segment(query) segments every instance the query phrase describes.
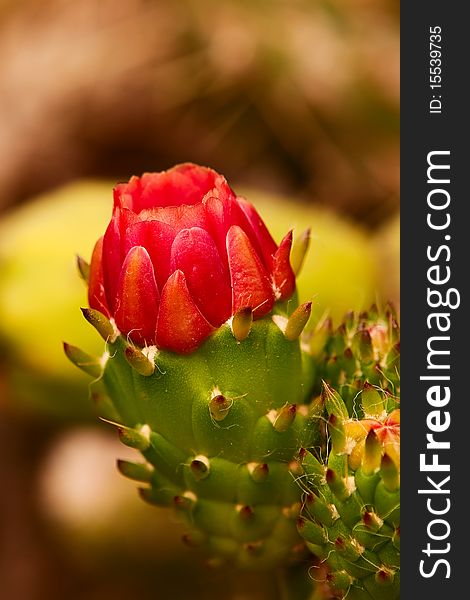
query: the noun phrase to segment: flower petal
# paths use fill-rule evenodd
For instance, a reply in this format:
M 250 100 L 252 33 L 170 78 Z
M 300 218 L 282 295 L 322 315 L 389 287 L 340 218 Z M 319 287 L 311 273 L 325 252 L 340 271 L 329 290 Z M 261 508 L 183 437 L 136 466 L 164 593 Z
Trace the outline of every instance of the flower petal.
M 199 227 L 181 230 L 174 240 L 171 253 L 171 267 L 172 271 L 179 269 L 184 273 L 189 291 L 201 312 L 213 326 L 218 327 L 231 316 L 231 290 L 228 269 L 223 264 L 213 239 L 205 230 Z
M 130 178 L 129 183 L 120 183 L 113 189 L 114 205 L 115 208 L 126 208 L 131 210 L 134 212 L 139 212 L 135 209 L 138 205 L 141 192 L 141 182 L 139 177 L 134 176 Z
M 284 300 L 289 298 L 293 293 L 295 289 L 295 277 L 290 262 L 290 253 L 292 245 L 292 230 L 285 235 L 273 257 L 273 263 L 272 274 L 275 291 L 276 299 Z
M 96 243 L 92 255 L 90 266 L 90 271 L 88 283 L 88 298 L 89 306 L 99 311 L 109 318 L 110 314 L 107 303 L 106 298 L 103 279 L 102 251 L 103 243 L 103 236 Z
M 162 291 L 156 336 L 158 346 L 179 353 L 188 353 L 196 349 L 199 345 L 214 329 L 203 316 L 192 299 L 186 283 L 185 277 L 182 271 L 178 270 L 171 275 Z
M 142 191 L 139 199 L 134 208 L 138 211 L 155 207 L 166 207 L 171 206 L 194 205 L 200 203 L 207 192 L 214 187 L 218 174 L 211 169 L 188 163 L 184 163 L 166 171 L 158 173 L 145 173 L 141 178 Z
M 170 267 L 170 262 L 171 248 L 175 235 L 175 230 L 168 224 L 155 220 L 133 223 L 127 230 L 124 241 L 124 252 L 128 252 L 133 246 L 141 246 L 145 247 L 151 259 L 153 265 L 156 281 L 159 289 L 162 289 L 171 272 Z
M 232 225 L 227 234 L 227 249 L 232 287 L 232 314 L 245 307 L 252 307 L 254 318 L 258 318 L 268 313 L 272 308 L 274 301 L 272 286 L 265 269 L 255 251 L 248 237 L 240 227 Z
M 231 226 L 237 225 L 244 229 L 247 225 L 246 220 L 240 208 L 235 201 L 233 194 L 230 196 L 231 189 L 226 186 L 228 190 L 219 189 L 215 195 L 213 189 L 206 197 L 203 202 L 206 214 L 207 224 L 207 229 L 215 242 L 221 256 L 225 261 L 227 258 L 226 239 L 227 233 Z
M 273 266 L 273 256 L 277 250 L 277 246 L 263 221 L 253 205 L 241 197 L 237 197 L 237 201 L 246 217 L 254 235 L 252 237 L 248 231 L 246 231 L 256 250 L 261 253 L 264 263 L 269 272 L 271 271 Z
M 159 293 L 155 280 L 153 266 L 148 252 L 141 246 L 136 246 L 131 249 L 127 255 L 122 268 L 117 295 L 115 317 L 116 325 L 121 332 L 129 335 L 132 340 L 142 345 L 147 344 L 152 345 L 155 341 L 155 329 L 157 321 L 159 301 Z
M 107 303 L 113 313 L 114 312 L 116 299 L 117 288 L 122 265 L 126 254 L 124 251 L 124 241 L 126 232 L 128 228 L 133 222 L 137 221 L 136 215 L 127 209 L 115 208 L 110 222 L 105 233 L 103 240 L 103 271 L 104 281 Z

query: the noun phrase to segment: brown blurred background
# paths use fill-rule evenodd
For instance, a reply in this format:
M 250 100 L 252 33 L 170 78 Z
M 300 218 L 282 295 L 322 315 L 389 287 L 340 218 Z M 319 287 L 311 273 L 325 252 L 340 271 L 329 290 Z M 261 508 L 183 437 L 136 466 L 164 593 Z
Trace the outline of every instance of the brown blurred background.
M 77 313 L 86 296 L 73 268 L 75 251 L 88 256 L 109 215 L 112 183 L 149 170 L 161 170 L 186 160 L 208 165 L 225 174 L 232 186 L 257 204 L 278 238 L 289 225 L 312 226 L 312 259 L 299 282 L 301 294 L 318 299 L 317 317 L 330 307 L 339 314 L 350 306 L 359 309 L 372 300 L 398 299 L 399 85 L 399 4 L 394 0 L 80 0 L 0 0 L 0 453 L 0 598 L 9 600 L 214 598 L 268 600 L 280 597 L 270 574 L 239 574 L 208 570 L 202 559 L 178 542 L 181 532 L 171 516 L 139 502 L 132 484 L 115 473 L 114 460 L 127 454 L 103 424 L 96 424 L 87 397 L 87 379 L 74 371 L 61 355 L 60 340 L 101 348 Z

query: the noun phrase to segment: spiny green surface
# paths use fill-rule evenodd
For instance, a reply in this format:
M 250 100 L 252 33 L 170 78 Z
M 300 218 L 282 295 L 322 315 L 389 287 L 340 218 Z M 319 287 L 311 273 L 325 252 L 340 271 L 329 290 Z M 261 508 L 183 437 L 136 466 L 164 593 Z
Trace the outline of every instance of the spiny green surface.
M 323 395 L 328 415 L 328 428 L 330 451 L 325 462 L 311 453 L 305 453 L 302 460 L 303 476 L 299 478 L 305 491 L 302 515 L 298 521 L 298 528 L 308 547 L 318 558 L 327 563 L 329 570 L 327 579 L 337 598 L 365 600 L 397 600 L 399 596 L 400 562 L 399 411 L 397 407 L 388 413 L 389 397 L 369 384 L 358 394 L 364 419 L 349 418 L 347 406 L 336 391 L 326 385 Z
M 241 342 L 236 341 L 229 324 L 223 325 L 192 354 L 183 356 L 158 349 L 151 360 L 157 366 L 151 375 L 142 375 L 126 360 L 126 352 L 136 352 L 121 335 L 109 344 L 101 362 L 84 365 L 92 375 L 103 369 L 93 386 L 93 396 L 103 417 L 118 425 L 122 442 L 140 450 L 145 460 L 142 464 L 119 462 L 122 474 L 144 483 L 139 493 L 150 503 L 174 507 L 188 525 L 187 544 L 204 547 L 215 561 L 227 560 L 243 566 L 269 566 L 300 556 L 306 547 L 295 529 L 300 509 L 301 490 L 295 481 L 299 471 L 299 450 L 319 444 L 317 405 L 307 405 L 313 376 L 311 359 L 301 351 L 299 340 L 289 341 L 271 316 L 253 322 L 249 335 Z M 86 362 L 87 356 L 80 356 L 79 361 Z
M 328 318 L 322 321 L 310 335 L 308 342 L 309 352 L 313 355 L 316 368 L 316 380 L 317 390 L 319 394 L 322 380 L 326 382 L 339 392 L 347 407 L 349 415 L 359 418 L 363 415 L 361 403 L 357 401 L 360 397 L 359 392 L 366 381 L 388 392 L 391 397 L 397 397 L 400 392 L 400 332 L 396 313 L 390 305 L 383 311 L 379 311 L 374 304 L 369 310 L 358 314 L 349 312 L 337 328 L 333 327 L 332 321 Z

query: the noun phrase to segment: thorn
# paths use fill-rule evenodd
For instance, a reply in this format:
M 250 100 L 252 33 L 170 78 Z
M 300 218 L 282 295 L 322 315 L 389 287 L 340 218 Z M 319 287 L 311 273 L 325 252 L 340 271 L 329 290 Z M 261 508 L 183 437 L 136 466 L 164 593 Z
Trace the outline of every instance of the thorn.
M 147 463 L 135 463 L 127 460 L 117 459 L 117 467 L 120 473 L 124 476 L 135 481 L 144 482 L 149 482 L 151 481 L 154 469 Z
M 296 276 L 300 273 L 302 267 L 310 244 L 310 237 L 311 231 L 309 227 L 295 240 L 291 252 L 291 258 L 290 256 L 291 266 L 293 271 Z
M 375 321 L 376 321 L 379 316 L 379 311 L 376 303 L 373 303 L 369 309 L 368 314 L 370 320 Z
M 328 468 L 326 472 L 326 481 L 331 490 L 336 497 L 341 501 L 345 501 L 351 494 L 353 490 L 349 488 L 346 484 L 346 480 L 341 477 L 332 469 Z
M 252 326 L 253 318 L 253 312 L 251 307 L 245 307 L 238 310 L 233 316 L 231 322 L 231 327 L 232 333 L 238 342 L 240 342 L 247 338 L 250 332 Z
M 383 525 L 383 521 L 375 512 L 366 510 L 363 515 L 363 522 L 366 527 L 376 533 Z
M 243 548 L 247 551 L 246 552 L 250 554 L 255 556 L 260 554 L 262 552 L 263 546 L 263 542 L 261 541 L 257 541 L 255 542 L 251 542 L 244 544 Z
M 250 506 L 246 505 L 239 505 L 236 507 L 240 517 L 243 521 L 247 521 L 251 519 L 253 516 L 254 512 L 252 508 Z
M 144 451 L 148 449 L 150 445 L 150 436 L 151 430 L 148 425 L 142 425 L 139 430 L 123 426 L 118 427 L 118 434 L 121 442 L 126 445 L 137 450 Z
M 215 421 L 219 422 L 225 419 L 228 414 L 231 407 L 234 401 L 226 398 L 223 394 L 217 394 L 210 399 L 209 404 L 209 409 L 211 416 Z
M 343 400 L 337 391 L 332 388 L 326 381 L 322 381 L 323 384 L 321 394 L 321 398 L 329 415 L 333 414 L 339 418 L 343 421 L 347 420 L 349 416 L 347 408 Z
M 367 329 L 361 329 L 356 335 L 359 349 L 362 361 L 367 362 L 373 360 L 373 348 L 371 335 Z
M 400 486 L 400 480 L 399 471 L 395 463 L 389 455 L 385 453 L 382 458 L 380 467 L 380 471 L 382 479 L 386 488 L 390 492 L 394 492 L 398 490 Z
M 82 278 L 84 282 L 88 284 L 89 280 L 90 266 L 80 255 L 76 255 L 76 262 L 80 277 Z
M 381 463 L 382 446 L 378 437 L 372 428 L 367 435 L 365 442 L 364 453 L 362 464 L 362 469 L 365 475 L 372 475 L 379 470 Z
M 191 461 L 190 465 L 190 469 L 195 479 L 198 481 L 202 480 L 208 477 L 210 473 L 210 466 L 209 459 L 202 455 L 198 455 Z
M 160 505 L 156 501 L 153 496 L 153 490 L 150 488 L 138 488 L 138 493 L 142 500 L 143 500 L 147 503 L 153 505 Z
M 152 375 L 155 370 L 155 363 L 149 359 L 150 358 L 139 349 L 133 346 L 127 346 L 125 353 L 125 357 L 127 361 L 135 371 L 141 375 L 146 377 Z
M 392 569 L 389 568 L 384 565 L 383 564 L 377 572 L 376 571 L 375 578 L 376 582 L 380 585 L 388 585 L 393 582 L 395 573 Z
M 264 482 L 267 478 L 269 474 L 269 467 L 267 463 L 257 463 L 253 462 L 247 464 L 248 472 L 249 470 L 250 475 L 254 482 L 259 483 Z
M 280 409 L 273 423 L 273 427 L 277 432 L 281 433 L 287 431 L 294 421 L 297 413 L 297 408 L 296 404 L 289 404 Z
M 183 534 L 181 538 L 182 542 L 189 547 L 193 548 L 201 546 L 206 540 L 205 536 L 202 532 L 196 531 L 191 532 Z
M 290 520 L 294 520 L 298 519 L 302 508 L 302 506 L 300 502 L 296 502 L 290 505 L 282 507 L 282 513 L 286 518 Z
M 350 310 L 351 311 L 348 311 L 344 317 L 343 321 L 347 329 L 351 329 L 354 325 L 355 320 L 355 316 L 354 311 Z
M 362 407 L 366 418 L 372 417 L 377 418 L 382 418 L 385 412 L 385 406 L 384 401 L 381 395 L 373 385 L 366 381 L 363 388 L 361 396 Z
M 345 429 L 341 418 L 333 413 L 329 415 L 328 422 L 328 432 L 331 438 L 332 445 L 332 449 L 335 454 L 343 454 L 345 450 L 346 442 L 346 438 Z
M 351 538 L 347 539 L 342 536 L 338 536 L 335 541 L 335 547 L 344 557 L 347 560 L 354 562 L 363 554 L 365 549 L 355 538 Z
M 70 344 L 63 342 L 64 351 L 68 359 L 79 368 L 91 376 L 95 378 L 101 377 L 103 369 L 98 358 L 91 356 L 79 348 Z
M 114 342 L 117 336 L 116 332 L 113 326 L 106 316 L 99 311 L 91 308 L 81 308 L 82 313 L 85 318 L 98 332 L 105 341 L 109 341 Z
M 196 496 L 192 493 L 188 494 L 178 495 L 174 496 L 173 501 L 175 508 L 188 512 L 194 508 L 196 501 Z
M 300 477 L 303 473 L 303 469 L 301 463 L 297 460 L 293 459 L 295 460 L 291 460 L 288 464 L 288 469 L 291 474 L 295 477 Z
M 287 340 L 294 341 L 298 339 L 306 325 L 310 317 L 312 304 L 311 301 L 300 305 L 290 316 L 287 322 L 284 333 Z

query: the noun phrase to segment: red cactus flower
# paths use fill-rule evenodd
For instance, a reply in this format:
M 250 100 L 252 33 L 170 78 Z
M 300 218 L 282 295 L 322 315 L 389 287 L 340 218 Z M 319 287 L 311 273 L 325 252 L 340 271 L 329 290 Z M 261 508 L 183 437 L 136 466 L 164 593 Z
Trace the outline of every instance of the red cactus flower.
M 154 345 L 181 353 L 193 351 L 207 336 L 241 308 L 251 307 L 255 320 L 270 312 L 275 301 L 289 298 L 295 289 L 295 278 L 289 262 L 292 234 L 288 233 L 278 247 L 253 206 L 234 194 L 223 176 L 210 169 L 191 164 L 182 164 L 161 173 L 147 173 L 115 188 L 113 215 L 104 236 L 95 244 L 91 264 L 89 282 L 89 305 L 115 319 L 118 329 L 139 344 Z

